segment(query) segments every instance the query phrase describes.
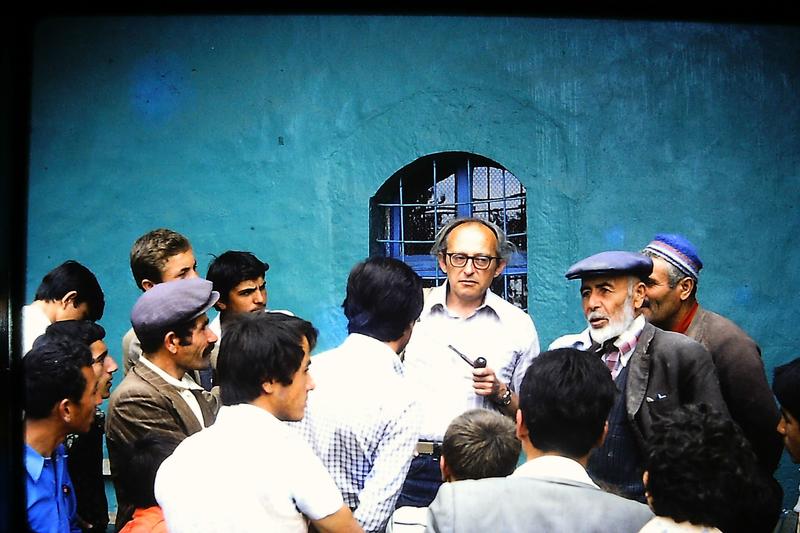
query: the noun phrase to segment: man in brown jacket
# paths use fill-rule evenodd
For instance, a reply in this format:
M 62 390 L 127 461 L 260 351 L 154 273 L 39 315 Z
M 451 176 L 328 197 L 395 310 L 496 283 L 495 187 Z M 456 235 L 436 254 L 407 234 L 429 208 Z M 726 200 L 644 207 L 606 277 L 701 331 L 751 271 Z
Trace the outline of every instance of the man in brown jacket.
M 123 449 L 144 435 L 162 433 L 179 441 L 213 423 L 218 407 L 217 399 L 202 389 L 187 373 L 209 367 L 209 357 L 217 338 L 208 327 L 207 311 L 218 301 L 219 293 L 212 290 L 212 283 L 199 277 L 158 284 L 141 295 L 131 312 L 131 323 L 142 348 L 143 356 L 130 370 L 110 398 L 106 425 L 107 443 L 112 474 L 117 494 L 118 510 L 115 526 L 117 531 L 131 518 L 133 510 L 118 477 Z
M 702 344 L 711 355 L 717 371 L 721 391 L 732 418 L 741 428 L 745 436 L 750 442 L 765 472 L 771 475 L 777 467 L 782 451 L 781 438 L 776 429 L 780 416 L 767 381 L 760 348 L 747 334 L 729 319 L 701 307 L 696 298 L 699 273 L 703 265 L 694 246 L 685 237 L 675 234 L 658 234 L 641 252 L 653 259 L 653 271 L 646 281 L 646 298 L 641 311 L 652 324 L 662 329 L 684 334 Z

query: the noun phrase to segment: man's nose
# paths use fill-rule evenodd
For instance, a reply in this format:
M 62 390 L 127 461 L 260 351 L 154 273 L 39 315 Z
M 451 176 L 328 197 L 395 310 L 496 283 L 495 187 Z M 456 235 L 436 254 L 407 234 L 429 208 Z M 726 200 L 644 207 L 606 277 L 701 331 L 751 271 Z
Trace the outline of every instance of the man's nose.
M 257 304 L 261 304 L 265 303 L 265 298 L 266 294 L 260 290 L 256 290 L 254 294 L 254 302 Z
M 463 271 L 468 274 L 472 274 L 475 271 L 474 262 L 473 258 L 468 258 L 463 268 Z
M 590 310 L 595 310 L 599 308 L 600 300 L 594 292 L 593 292 L 589 295 L 588 300 L 588 306 Z
M 206 330 L 206 334 L 207 340 L 209 343 L 213 343 L 217 342 L 218 338 L 214 332 L 209 328 L 207 326 Z
M 104 361 L 104 365 L 105 369 L 106 372 L 111 373 L 115 372 L 118 368 L 118 366 L 116 362 L 111 356 L 112 355 L 107 355 Z

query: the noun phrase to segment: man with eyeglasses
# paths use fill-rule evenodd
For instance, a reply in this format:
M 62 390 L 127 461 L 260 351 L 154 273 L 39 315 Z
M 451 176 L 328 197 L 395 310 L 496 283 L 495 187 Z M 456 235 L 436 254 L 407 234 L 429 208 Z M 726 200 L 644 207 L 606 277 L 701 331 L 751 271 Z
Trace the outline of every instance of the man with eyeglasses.
M 492 409 L 513 417 L 518 407 L 518 391 L 525 372 L 539 352 L 539 340 L 533 321 L 528 314 L 494 294 L 490 289 L 491 282 L 502 273 L 514 249 L 502 230 L 491 222 L 477 218 L 453 219 L 438 232 L 431 252 L 447 277 L 446 283 L 429 291 L 421 314 L 405 352 L 406 373 L 415 393 L 421 414 L 420 440 L 397 506 L 420 507 L 430 505 L 442 481 L 439 466 L 440 446 L 445 432 L 452 419 L 473 408 Z

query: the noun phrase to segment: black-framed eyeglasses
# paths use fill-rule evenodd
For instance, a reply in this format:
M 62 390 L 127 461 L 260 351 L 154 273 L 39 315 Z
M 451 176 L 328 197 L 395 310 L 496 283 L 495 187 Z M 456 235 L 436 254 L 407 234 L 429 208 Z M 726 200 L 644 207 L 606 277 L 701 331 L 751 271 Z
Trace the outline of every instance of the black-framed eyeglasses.
M 471 256 L 459 253 L 449 253 L 445 252 L 444 254 L 449 258 L 450 263 L 453 267 L 460 268 L 465 267 L 468 260 L 472 260 L 474 268 L 480 270 L 484 270 L 488 269 L 492 262 L 492 260 L 499 260 L 499 257 L 481 255 Z

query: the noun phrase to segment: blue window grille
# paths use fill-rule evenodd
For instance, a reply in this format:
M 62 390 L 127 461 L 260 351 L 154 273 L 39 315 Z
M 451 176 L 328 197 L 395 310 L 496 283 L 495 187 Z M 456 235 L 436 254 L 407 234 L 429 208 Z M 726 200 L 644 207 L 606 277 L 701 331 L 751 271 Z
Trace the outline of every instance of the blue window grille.
M 384 183 L 371 200 L 370 255 L 393 257 L 405 261 L 422 277 L 425 287 L 437 286 L 447 280 L 430 251 L 439 228 L 455 217 L 472 216 L 490 220 L 502 228 L 516 249 L 504 271 L 492 284 L 492 291 L 524 310 L 527 310 L 527 254 L 526 191 L 517 178 L 499 163 L 480 155 L 463 152 L 443 152 L 422 157 L 399 170 Z

